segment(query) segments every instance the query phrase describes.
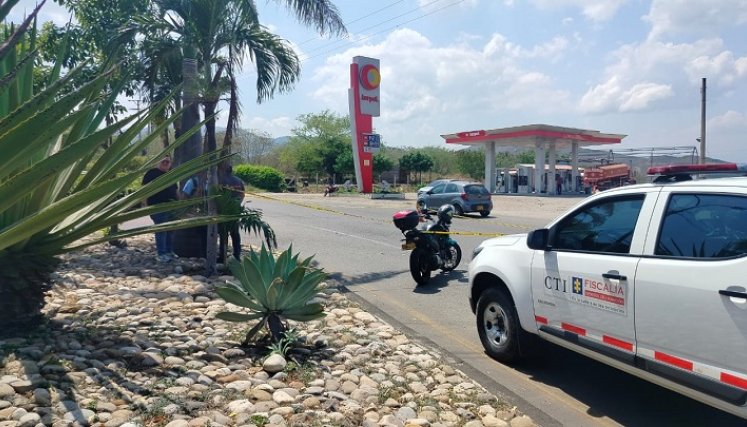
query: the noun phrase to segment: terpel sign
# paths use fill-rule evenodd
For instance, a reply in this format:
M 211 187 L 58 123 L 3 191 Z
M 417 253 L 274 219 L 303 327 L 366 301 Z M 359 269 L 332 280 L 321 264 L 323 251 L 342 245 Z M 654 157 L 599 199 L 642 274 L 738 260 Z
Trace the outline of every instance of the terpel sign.
M 358 56 L 354 58 L 354 63 L 357 63 L 359 67 L 359 98 L 360 112 L 363 114 L 378 117 L 380 114 L 380 91 L 381 75 L 379 69 L 379 60 L 365 57 Z

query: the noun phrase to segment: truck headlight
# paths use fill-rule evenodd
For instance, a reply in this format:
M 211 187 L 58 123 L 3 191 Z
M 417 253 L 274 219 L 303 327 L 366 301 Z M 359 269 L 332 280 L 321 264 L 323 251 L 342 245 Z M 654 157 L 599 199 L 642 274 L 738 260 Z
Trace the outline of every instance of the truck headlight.
M 480 245 L 473 249 L 472 254 L 472 258 L 470 259 L 475 259 L 483 249 L 483 247 L 484 246 Z

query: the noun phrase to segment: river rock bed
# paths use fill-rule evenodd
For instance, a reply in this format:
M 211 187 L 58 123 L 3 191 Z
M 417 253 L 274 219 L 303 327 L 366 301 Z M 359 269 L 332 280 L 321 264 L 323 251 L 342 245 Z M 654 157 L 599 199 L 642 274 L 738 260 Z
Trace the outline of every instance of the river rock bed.
M 459 371 L 445 364 L 436 352 L 414 341 L 348 300 L 343 293 L 330 288 L 318 297 L 326 302 L 326 318 L 308 323 L 291 323 L 300 339 L 284 357 L 270 352 L 265 343 L 241 346 L 246 331 L 254 325 L 225 322 L 214 317 L 219 311 L 238 309 L 223 302 L 213 290 L 229 276 L 205 277 L 199 274 L 203 265 L 198 259 L 182 259 L 166 264 L 155 262 L 152 236 L 129 238 L 126 249 L 101 244 L 66 256 L 53 277 L 54 285 L 45 308 L 49 321 L 31 336 L 0 339 L 0 427 L 71 426 L 164 426 L 171 427 L 212 426 L 420 426 L 515 427 L 534 426 L 532 420 L 502 402 Z

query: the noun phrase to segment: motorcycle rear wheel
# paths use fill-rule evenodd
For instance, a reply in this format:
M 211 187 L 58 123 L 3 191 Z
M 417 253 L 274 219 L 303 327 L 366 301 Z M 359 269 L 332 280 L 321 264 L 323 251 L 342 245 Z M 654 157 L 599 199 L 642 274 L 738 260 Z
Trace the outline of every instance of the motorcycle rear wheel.
M 462 257 L 462 253 L 461 249 L 459 245 L 455 243 L 456 244 L 449 244 L 446 250 L 449 252 L 451 256 L 454 261 L 452 266 L 447 268 L 443 268 L 443 272 L 448 272 L 453 270 L 458 267 Z
M 420 249 L 416 249 L 411 252 L 409 262 L 410 272 L 417 285 L 417 286 L 424 285 L 430 280 L 431 272 L 429 265 L 429 255 Z

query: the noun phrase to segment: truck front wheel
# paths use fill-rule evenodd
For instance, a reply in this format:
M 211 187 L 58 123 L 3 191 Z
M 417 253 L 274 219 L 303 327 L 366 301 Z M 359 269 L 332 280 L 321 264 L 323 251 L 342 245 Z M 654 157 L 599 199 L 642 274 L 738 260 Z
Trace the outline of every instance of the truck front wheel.
M 501 362 L 511 362 L 517 360 L 521 357 L 520 337 L 523 336 L 514 304 L 504 291 L 494 288 L 488 288 L 481 295 L 476 306 L 476 317 L 478 333 L 482 344 L 487 354 L 491 357 Z

